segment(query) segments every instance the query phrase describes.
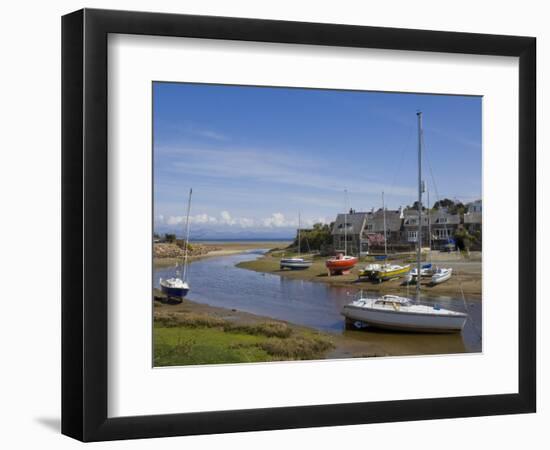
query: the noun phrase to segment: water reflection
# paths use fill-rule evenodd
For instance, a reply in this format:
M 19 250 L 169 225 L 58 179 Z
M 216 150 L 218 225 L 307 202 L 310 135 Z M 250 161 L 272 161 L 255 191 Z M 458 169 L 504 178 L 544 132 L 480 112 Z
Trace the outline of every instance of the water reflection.
M 358 341 L 367 341 L 372 344 L 380 343 L 393 354 L 438 353 L 455 353 L 481 350 L 481 301 L 467 302 L 470 318 L 462 334 L 437 335 L 389 332 L 371 329 L 358 331 L 345 330 L 344 319 L 340 312 L 343 306 L 350 302 L 355 291 L 344 287 L 331 287 L 323 283 L 295 280 L 271 274 L 260 273 L 235 267 L 240 262 L 257 258 L 263 251 L 257 250 L 241 254 L 209 258 L 196 261 L 189 265 L 189 278 L 191 289 L 189 296 L 193 301 L 248 312 L 315 328 L 330 333 L 344 334 Z M 464 311 L 463 300 L 446 297 L 439 297 L 435 300 L 443 307 Z M 156 269 L 154 273 L 154 286 L 159 287 L 159 278 L 167 278 L 174 275 L 175 267 Z

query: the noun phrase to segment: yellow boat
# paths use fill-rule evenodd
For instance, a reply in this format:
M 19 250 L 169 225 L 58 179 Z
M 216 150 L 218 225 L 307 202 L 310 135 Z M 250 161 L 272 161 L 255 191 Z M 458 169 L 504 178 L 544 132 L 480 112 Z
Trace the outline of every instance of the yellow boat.
M 385 264 L 380 267 L 380 269 L 373 272 L 372 278 L 380 282 L 388 280 L 402 276 L 408 274 L 410 270 L 410 265 L 403 266 L 391 264 Z

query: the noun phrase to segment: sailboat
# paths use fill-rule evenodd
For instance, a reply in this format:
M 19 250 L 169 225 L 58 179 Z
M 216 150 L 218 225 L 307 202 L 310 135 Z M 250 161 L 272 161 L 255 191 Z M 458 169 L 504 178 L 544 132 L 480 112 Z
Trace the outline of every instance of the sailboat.
M 301 270 L 308 269 L 312 264 L 312 260 L 307 260 L 301 257 L 301 236 L 300 232 L 301 228 L 301 218 L 299 213 L 298 218 L 298 229 L 297 233 L 298 239 L 297 243 L 298 245 L 298 257 L 286 258 L 282 258 L 280 261 L 280 269 L 282 270 L 286 268 L 293 270 Z
M 380 282 L 400 277 L 400 276 L 408 274 L 410 270 L 410 265 L 400 266 L 402 265 L 385 263 L 386 264 L 369 264 L 364 270 L 359 273 L 359 277 L 367 277 L 373 280 Z M 387 241 L 386 218 L 386 209 L 384 199 L 384 194 L 382 191 L 383 224 L 384 240 L 384 246 L 385 258 L 387 258 Z
M 181 273 L 179 264 L 176 270 L 175 277 L 164 280 L 161 277 L 160 282 L 161 291 L 169 298 L 182 298 L 186 296 L 190 289 L 189 283 L 187 281 L 187 266 L 188 258 L 189 236 L 190 227 L 189 226 L 189 218 L 191 205 L 192 189 L 190 189 L 189 193 L 186 222 L 186 232 L 183 268 L 183 273 Z
M 386 295 L 374 298 L 365 298 L 361 290 L 359 298 L 344 306 L 342 312 L 346 320 L 359 321 L 375 327 L 396 330 L 402 330 L 418 332 L 461 332 L 468 318 L 466 313 L 441 308 L 437 305 L 425 305 L 419 303 L 420 295 L 420 283 L 416 283 L 416 301 L 408 298 L 392 295 Z M 418 217 L 417 250 L 417 273 L 421 273 L 422 209 L 422 113 L 418 111 Z
M 341 275 L 350 271 L 358 262 L 358 258 L 353 256 L 347 255 L 347 204 L 346 206 L 346 212 L 344 215 L 344 253 L 339 253 L 335 256 L 326 260 L 325 263 L 326 266 L 329 271 L 330 275 Z

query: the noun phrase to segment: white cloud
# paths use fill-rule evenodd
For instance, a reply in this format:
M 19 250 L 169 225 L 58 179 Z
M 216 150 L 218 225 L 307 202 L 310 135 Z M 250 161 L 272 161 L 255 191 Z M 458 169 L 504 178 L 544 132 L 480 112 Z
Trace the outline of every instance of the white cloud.
M 284 215 L 278 212 L 271 215 L 271 216 L 262 220 L 263 225 L 270 228 L 275 227 L 279 228 L 282 227 L 287 227 L 296 226 L 296 222 L 286 220 Z
M 294 229 L 298 227 L 298 222 L 297 218 L 287 219 L 283 213 L 279 212 L 272 213 L 270 216 L 261 218 L 239 217 L 233 216 L 227 209 L 220 212 L 218 217 L 209 215 L 205 213 L 201 213 L 190 217 L 190 223 L 209 227 L 213 227 L 217 229 L 228 227 L 247 228 L 254 228 L 258 229 L 267 228 L 289 228 Z M 171 216 L 165 217 L 162 215 L 157 215 L 157 223 L 160 223 L 172 226 L 180 226 L 185 224 L 186 216 Z M 307 218 L 302 217 L 301 224 L 302 227 L 311 227 L 316 223 L 330 223 L 330 218 L 322 217 Z
M 222 211 L 220 214 L 221 218 L 220 223 L 227 225 L 234 225 L 236 222 L 236 220 L 232 218 L 231 214 L 227 211 Z

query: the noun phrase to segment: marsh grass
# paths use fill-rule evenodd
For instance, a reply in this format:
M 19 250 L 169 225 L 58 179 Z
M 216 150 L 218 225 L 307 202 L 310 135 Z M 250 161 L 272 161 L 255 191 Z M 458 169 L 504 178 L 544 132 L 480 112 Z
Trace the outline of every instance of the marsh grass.
M 307 330 L 296 329 L 283 322 L 269 321 L 249 324 L 237 323 L 207 314 L 195 313 L 172 313 L 165 316 L 156 317 L 154 330 L 155 366 L 257 362 L 289 360 L 302 360 L 322 358 L 326 352 L 334 347 L 332 340 L 325 335 Z

